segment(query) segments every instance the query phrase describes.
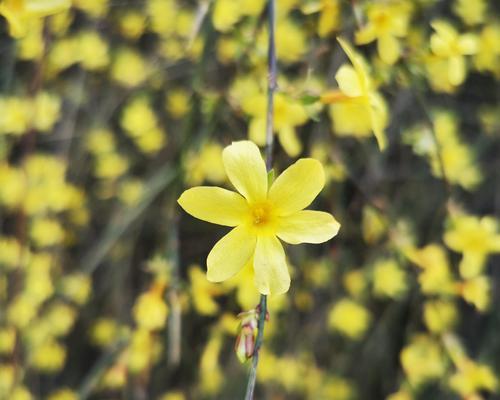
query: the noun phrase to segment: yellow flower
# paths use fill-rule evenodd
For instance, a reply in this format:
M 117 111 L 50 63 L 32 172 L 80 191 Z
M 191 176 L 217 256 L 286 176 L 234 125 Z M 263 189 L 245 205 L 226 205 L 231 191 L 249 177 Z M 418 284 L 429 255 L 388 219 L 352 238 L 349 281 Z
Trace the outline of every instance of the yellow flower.
M 201 376 L 200 381 L 203 392 L 207 394 L 216 394 L 220 389 L 224 381 L 223 373 L 219 364 L 219 356 L 222 346 L 222 337 L 217 331 L 211 335 L 201 356 L 200 361 L 199 369 Z
M 458 371 L 450 377 L 449 383 L 451 388 L 462 396 L 462 398 L 474 398 L 470 396 L 477 392 L 484 390 L 492 392 L 498 387 L 498 381 L 494 373 L 490 367 L 486 365 L 476 363 L 468 359 L 463 365 L 461 365 Z
M 133 88 L 143 83 L 147 78 L 149 74 L 149 67 L 140 54 L 135 50 L 127 48 L 122 48 L 117 52 L 112 65 L 110 73 L 112 78 L 120 84 L 128 88 Z
M 25 98 L 17 97 L 0 97 L 0 106 L 3 111 L 0 117 L 0 135 L 5 133 L 20 136 L 26 133 L 30 127 L 33 110 L 31 101 Z
M 66 388 L 62 388 L 64 389 L 58 389 L 57 391 L 53 392 L 48 396 L 47 400 L 78 400 L 78 396 L 75 392 L 70 389 Z
M 10 400 L 33 400 L 34 398 L 27 388 L 23 386 L 18 386 L 14 388 L 9 397 Z
M 371 321 L 371 315 L 365 307 L 352 300 L 346 298 L 338 301 L 330 311 L 328 317 L 328 324 L 329 328 L 335 330 L 352 339 L 359 339 L 364 335 Z
M 3 0 L 0 4 L 0 15 L 4 16 L 9 25 L 9 32 L 14 37 L 21 37 L 25 35 L 27 31 L 32 19 L 39 18 L 54 14 L 69 8 L 71 4 L 71 0 Z
M 325 242 L 337 234 L 340 224 L 329 214 L 324 212 L 304 210 L 320 192 L 324 185 L 324 174 L 322 166 L 316 159 L 301 159 L 284 171 L 269 188 L 266 167 L 258 148 L 254 143 L 247 141 L 234 142 L 223 151 L 223 162 L 230 181 L 239 193 L 216 187 L 195 187 L 184 192 L 178 200 L 184 210 L 197 218 L 210 222 L 235 228 L 214 246 L 207 258 L 207 279 L 213 282 L 220 282 L 230 278 L 237 273 L 248 263 L 253 264 L 255 285 L 262 294 L 277 294 L 287 292 L 291 283 L 285 257 L 285 252 L 279 239 L 291 244 Z
M 452 25 L 444 21 L 435 21 L 430 24 L 435 31 L 430 40 L 430 46 L 433 53 L 441 59 L 446 60 L 448 68 L 448 77 L 449 81 L 452 86 L 458 86 L 465 80 L 466 74 L 466 66 L 465 55 L 471 55 L 477 53 L 477 39 L 475 35 L 471 34 L 465 34 L 461 35 L 454 29 Z
M 205 278 L 204 274 L 198 266 L 194 265 L 189 268 L 189 276 L 191 285 L 192 301 L 197 312 L 202 315 L 215 315 L 219 309 L 218 303 L 213 298 L 223 293 L 222 288 L 218 285 L 208 282 Z
M 15 238 L 3 236 L 0 236 L 0 266 L 4 267 L 7 269 L 12 269 L 16 267 L 20 264 L 21 260 L 22 250 L 20 243 Z
M 437 379 L 445 373 L 446 369 L 446 360 L 442 348 L 434 339 L 429 336 L 423 335 L 419 335 L 412 339 L 411 343 L 400 352 L 401 363 L 408 379 L 411 384 L 417 386 L 429 381 Z
M 120 31 L 124 37 L 131 39 L 138 39 L 143 33 L 145 29 L 146 25 L 146 17 L 142 13 L 134 11 L 127 11 L 120 17 L 119 26 Z
M 373 279 L 373 286 L 374 292 L 377 296 L 393 298 L 396 299 L 401 297 L 407 291 L 407 278 L 404 270 L 394 259 L 388 259 L 384 260 L 380 260 L 374 264 Z
M 363 239 L 364 239 L 366 243 L 371 245 L 376 243 L 387 232 L 388 228 L 388 222 L 386 217 L 381 212 L 374 208 L 366 205 L 363 209 L 362 230 Z
M 66 359 L 66 349 L 61 344 L 54 340 L 50 339 L 34 349 L 31 355 L 31 363 L 35 369 L 48 373 L 54 373 L 60 370 L 63 366 Z
M 102 70 L 107 67 L 110 61 L 108 44 L 97 32 L 88 30 L 90 31 L 84 31 L 78 34 L 77 38 L 77 46 L 80 63 L 86 69 L 92 71 Z
M 357 270 L 352 270 L 346 273 L 343 277 L 343 285 L 348 293 L 355 298 L 360 298 L 365 293 L 368 283 L 368 281 L 363 269 L 355 269 Z
M 16 330 L 12 327 L 7 327 L 3 328 L 0 328 L 0 355 L 8 355 L 12 353 L 14 349 L 16 341 Z
M 320 17 L 318 23 L 317 32 L 320 37 L 326 37 L 332 32 L 338 29 L 340 20 L 341 9 L 339 0 L 321 0 L 321 12 Z
M 62 294 L 67 298 L 73 301 L 79 305 L 83 305 L 87 300 L 92 290 L 90 277 L 88 275 L 81 273 L 74 273 L 65 275 L 60 284 L 60 289 Z
M 33 104 L 33 126 L 38 130 L 44 132 L 50 132 L 60 117 L 61 105 L 61 99 L 55 95 L 45 92 L 41 92 L 35 97 Z
M 165 325 L 168 313 L 168 307 L 162 298 L 164 289 L 164 284 L 160 282 L 154 284 L 152 288 L 149 291 L 144 293 L 139 296 L 133 308 L 134 320 L 140 328 L 150 331 L 157 330 L 163 328 Z
M 447 246 L 454 251 L 463 253 L 463 258 L 460 267 L 460 273 L 463 278 L 471 278 L 480 274 L 484 266 L 487 256 L 491 253 L 496 253 L 500 252 L 500 235 L 497 222 L 493 217 L 488 217 L 478 218 L 474 216 L 464 215 L 460 215 L 452 219 L 450 228 L 445 232 L 444 239 Z
M 169 91 L 166 97 L 166 107 L 167 111 L 171 114 L 173 118 L 178 119 L 186 115 L 190 108 L 191 108 L 189 92 L 183 89 L 174 89 Z
M 65 234 L 64 230 L 58 221 L 50 218 L 38 218 L 33 221 L 30 231 L 30 236 L 35 245 L 39 247 L 44 247 L 57 245 L 62 243 L 63 239 L 64 241 Z
M 108 0 L 73 0 L 74 6 L 82 10 L 90 16 L 95 18 L 99 17 L 103 17 L 106 13 L 108 8 Z
M 296 127 L 302 125 L 307 122 L 308 118 L 304 107 L 299 101 L 278 93 L 274 99 L 274 115 L 273 119 L 275 132 L 277 132 L 281 144 L 289 156 L 294 157 L 298 155 L 302 150 L 302 145 L 297 136 Z M 252 141 L 261 146 L 265 145 L 266 139 L 266 111 L 267 97 L 264 93 L 259 93 L 254 96 L 249 96 L 242 102 L 242 107 L 245 112 L 253 116 L 249 126 L 248 136 Z
M 500 23 L 496 22 L 488 25 L 483 28 L 479 36 L 478 51 L 474 58 L 474 64 L 477 70 L 481 72 L 488 71 L 494 74 L 497 79 L 500 78 Z
M 489 278 L 485 276 L 480 275 L 466 281 L 462 285 L 461 290 L 461 294 L 464 300 L 469 303 L 475 306 L 479 311 L 484 312 L 489 308 L 491 300 L 491 282 Z
M 101 347 L 105 347 L 111 345 L 117 338 L 119 334 L 119 327 L 115 321 L 111 319 L 107 318 L 100 318 L 93 324 L 90 330 L 90 336 L 92 343 L 96 345 Z
M 487 9 L 487 4 L 486 0 L 456 0 L 453 9 L 456 14 L 468 25 L 475 25 L 484 22 L 485 17 Z
M 214 183 L 220 183 L 224 182 L 226 177 L 222 157 L 222 148 L 217 142 L 210 142 L 203 145 L 199 150 L 199 152 L 192 151 L 187 154 L 185 162 L 186 178 L 186 183 L 189 185 L 200 185 L 204 180 Z
M 347 42 L 341 38 L 337 39 L 353 65 L 343 64 L 337 72 L 335 78 L 339 86 L 340 91 L 331 91 L 326 93 L 321 96 L 321 101 L 326 104 L 332 104 L 331 109 L 335 131 L 341 134 L 351 134 L 366 135 L 372 130 L 377 140 L 378 145 L 381 150 L 386 147 L 386 138 L 384 130 L 387 124 L 388 114 L 385 102 L 381 95 L 376 91 L 373 83 L 368 71 L 368 67 L 360 55 L 357 54 Z M 354 126 L 348 125 L 344 127 L 335 121 L 342 116 L 342 112 L 338 112 L 340 105 L 340 111 L 346 108 L 353 113 Z
M 400 45 L 398 38 L 405 37 L 407 33 L 410 8 L 407 3 L 390 2 L 392 3 L 374 3 L 370 5 L 367 11 L 368 22 L 356 34 L 355 40 L 357 44 L 367 44 L 377 40 L 377 45 L 378 53 L 383 62 L 389 64 L 393 64 L 399 59 L 401 52 Z
M 410 249 L 406 251 L 406 256 L 414 263 L 423 270 L 419 277 L 419 281 L 423 294 L 437 294 L 450 295 L 456 293 L 455 283 L 451 272 L 448 258 L 444 248 L 436 244 L 431 244 L 419 249 Z
M 213 10 L 212 19 L 214 26 L 218 31 L 225 32 L 229 31 L 244 15 L 253 15 L 255 16 L 260 14 L 265 4 L 265 0 L 241 0 L 237 1 L 229 0 L 216 0 Z
M 427 327 L 432 333 L 442 333 L 447 331 L 454 326 L 458 318 L 458 312 L 454 302 L 447 300 L 434 300 L 432 301 L 427 301 L 424 306 L 424 320 Z

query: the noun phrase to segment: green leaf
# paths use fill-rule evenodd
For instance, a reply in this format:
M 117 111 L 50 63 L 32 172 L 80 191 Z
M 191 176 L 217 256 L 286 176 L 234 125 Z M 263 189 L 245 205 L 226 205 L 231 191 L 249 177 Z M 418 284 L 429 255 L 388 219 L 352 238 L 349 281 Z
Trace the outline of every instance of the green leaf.
M 275 177 L 275 174 L 274 169 L 272 169 L 268 172 L 267 176 L 268 180 L 268 187 L 270 187 L 274 181 Z

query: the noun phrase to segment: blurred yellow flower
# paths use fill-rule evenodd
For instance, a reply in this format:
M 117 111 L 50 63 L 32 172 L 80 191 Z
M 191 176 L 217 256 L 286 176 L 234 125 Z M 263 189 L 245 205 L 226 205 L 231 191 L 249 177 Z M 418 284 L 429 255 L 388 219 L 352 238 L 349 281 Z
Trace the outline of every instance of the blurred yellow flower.
M 187 154 L 185 162 L 186 176 L 186 183 L 189 185 L 198 185 L 205 181 L 205 180 L 212 183 L 223 183 L 226 179 L 226 175 L 222 158 L 222 146 L 215 142 L 210 142 L 205 144 L 204 144 L 198 152 L 191 151 Z
M 47 398 L 47 400 L 78 400 L 78 395 L 73 390 L 66 388 L 61 388 L 63 389 L 59 389 L 56 391 L 51 393 Z
M 218 393 L 224 381 L 224 377 L 218 360 L 222 345 L 222 336 L 217 332 L 212 333 L 205 347 L 201 356 L 199 370 L 201 375 L 200 380 L 202 391 L 206 394 L 213 395 Z
M 265 0 L 239 0 L 235 1 L 231 0 L 216 0 L 213 8 L 212 19 L 214 26 L 218 31 L 227 32 L 244 16 L 256 16 L 260 14 L 265 4 Z
M 63 366 L 66 359 L 66 349 L 61 344 L 54 340 L 49 340 L 35 348 L 30 356 L 31 365 L 36 369 L 46 373 L 54 373 L 60 370 Z
M 86 13 L 90 16 L 94 18 L 103 17 L 107 12 L 109 4 L 109 0 L 72 0 L 75 7 L 80 9 Z
M 383 260 L 378 260 L 373 267 L 373 289 L 376 296 L 386 297 L 396 299 L 404 295 L 407 289 L 407 278 L 405 270 L 393 259 L 387 259 Z
M 184 116 L 188 112 L 190 108 L 190 97 L 188 92 L 182 89 L 175 89 L 168 92 L 166 98 L 166 108 L 169 113 L 175 118 L 180 118 Z
M 451 295 L 456 294 L 456 284 L 454 278 L 451 273 L 448 257 L 445 250 L 442 246 L 435 244 L 430 244 L 420 249 L 408 249 L 405 253 L 409 260 L 421 268 L 422 270 L 419 276 L 419 281 L 423 294 L 434 294 Z
M 308 119 L 304 106 L 297 100 L 279 93 L 274 96 L 274 117 L 273 121 L 274 129 L 277 134 L 281 144 L 289 156 L 294 157 L 298 155 L 302 150 L 302 145 L 296 133 L 296 127 L 305 124 Z M 258 93 L 253 96 L 247 96 L 242 103 L 242 107 L 245 112 L 253 117 L 249 125 L 248 135 L 251 140 L 260 146 L 264 146 L 266 141 L 266 116 L 267 96 L 263 93 Z
M 468 360 L 461 365 L 460 364 L 458 371 L 451 376 L 449 382 L 450 387 L 464 398 L 468 398 L 474 394 L 483 391 L 494 392 L 498 386 L 498 380 L 493 370 L 487 365 L 476 363 L 470 360 Z
M 403 368 L 410 383 L 416 387 L 426 382 L 438 379 L 445 373 L 447 366 L 447 362 L 441 346 L 432 337 L 424 335 L 418 335 L 412 339 L 410 343 L 400 352 L 400 357 Z
M 424 305 L 424 321 L 427 327 L 431 332 L 440 334 L 453 328 L 458 319 L 458 311 L 454 302 L 450 300 L 432 300 L 426 302 Z
M 58 220 L 50 218 L 37 218 L 33 220 L 30 231 L 30 237 L 35 245 L 39 247 L 46 247 L 53 246 L 61 244 L 65 237 L 65 233 L 61 225 Z
M 460 267 L 460 273 L 463 278 L 471 278 L 477 276 L 482 272 L 487 256 L 492 253 L 496 253 L 500 252 L 500 234 L 498 231 L 498 223 L 495 218 L 488 216 L 480 218 L 469 215 L 457 215 L 451 218 L 449 226 L 444 235 L 444 241 L 449 248 L 464 255 Z
M 168 307 L 163 299 L 164 285 L 160 282 L 156 282 L 150 290 L 140 295 L 137 299 L 132 311 L 136 324 L 142 329 L 150 331 L 161 329 L 165 326 L 166 320 L 168 313 Z
M 400 58 L 401 52 L 400 43 L 398 39 L 406 36 L 411 9 L 411 4 L 408 2 L 401 2 L 393 1 L 385 3 L 373 3 L 368 5 L 367 14 L 368 22 L 356 32 L 355 38 L 356 44 L 367 44 L 377 40 L 377 47 L 380 58 L 387 64 L 393 64 Z
M 12 269 L 19 266 L 21 259 L 21 254 L 22 250 L 20 245 L 18 241 L 14 238 L 8 237 L 4 237 L 0 236 L 0 266 L 1 266 L 7 269 Z
M 481 72 L 491 72 L 497 79 L 500 78 L 500 23 L 494 22 L 483 27 L 482 31 L 479 35 L 478 51 L 474 57 L 474 64 L 477 70 Z
M 384 130 L 387 124 L 388 114 L 386 103 L 382 97 L 376 90 L 369 74 L 367 65 L 360 55 L 356 53 L 348 43 L 343 38 L 336 38 L 353 65 L 342 64 L 335 75 L 340 90 L 329 91 L 321 95 L 321 101 L 326 104 L 331 104 L 330 111 L 333 121 L 335 133 L 363 136 L 373 132 L 377 140 L 378 146 L 382 151 L 386 146 L 386 138 Z M 341 118 L 345 112 L 350 118 Z
M 194 265 L 189 268 L 189 272 L 188 270 L 191 286 L 192 300 L 196 311 L 202 315 L 213 315 L 217 313 L 220 308 L 214 298 L 216 296 L 223 294 L 222 287 L 207 281 L 205 275 L 198 266 Z
M 10 34 L 14 37 L 20 37 L 26 34 L 29 25 L 33 19 L 40 18 L 57 13 L 69 8 L 71 4 L 71 0 L 3 0 L 0 4 L 0 14 L 8 20 Z
M 448 68 L 448 78 L 451 85 L 456 86 L 460 85 L 465 79 L 467 71 L 465 56 L 477 53 L 477 37 L 473 34 L 459 34 L 452 25 L 445 21 L 441 20 L 436 20 L 430 24 L 435 31 L 430 40 L 430 48 L 435 55 L 446 61 Z
M 119 27 L 120 31 L 124 37 L 131 39 L 138 39 L 143 33 L 147 25 L 146 22 L 146 16 L 139 12 L 133 11 L 128 11 L 121 15 L 119 22 Z
M 378 210 L 373 207 L 369 206 L 365 206 L 363 209 L 362 222 L 362 230 L 363 238 L 368 244 L 372 245 L 376 243 L 387 232 L 389 225 L 386 217 Z
M 9 400 L 30 400 L 34 399 L 34 398 L 30 392 L 26 387 L 20 385 L 15 387 L 13 391 L 10 393 Z
M 150 72 L 149 67 L 144 60 L 142 55 L 134 49 L 130 48 L 121 48 L 116 53 L 112 64 L 110 73 L 113 80 L 127 88 L 133 88 L 143 83 L 147 78 Z
M 462 296 L 465 301 L 473 305 L 481 312 L 485 312 L 489 308 L 491 301 L 491 281 L 488 277 L 479 275 L 473 278 L 465 281 L 461 286 L 461 290 L 460 291 Z
M 468 25 L 475 25 L 484 22 L 487 10 L 487 4 L 486 0 L 455 0 L 453 9 L 456 14 Z
M 79 61 L 84 69 L 91 71 L 104 70 L 109 64 L 110 60 L 109 51 L 109 47 L 106 41 L 95 31 L 81 31 L 76 38 L 76 45 L 78 53 Z
M 92 290 L 91 286 L 92 282 L 89 276 L 83 273 L 75 273 L 65 274 L 60 283 L 60 288 L 61 292 L 65 297 L 79 305 L 83 305 L 87 300 Z
M 39 131 L 44 132 L 50 132 L 60 117 L 61 105 L 61 99 L 56 95 L 46 92 L 39 92 L 36 96 L 33 102 L 33 127 Z
M 223 159 L 228 177 L 240 194 L 217 187 L 195 187 L 184 192 L 178 201 L 182 208 L 197 218 L 210 222 L 235 228 L 215 245 L 207 259 L 207 278 L 214 282 L 221 282 L 236 274 L 248 263 L 252 263 L 255 271 L 255 284 L 261 294 L 278 294 L 288 291 L 290 284 L 290 278 L 285 258 L 285 253 L 278 237 L 290 244 L 325 242 L 337 234 L 340 225 L 329 213 L 304 210 L 320 192 L 324 184 L 324 173 L 321 164 L 313 159 L 301 159 L 287 169 L 269 186 L 265 164 L 258 148 L 253 142 L 241 141 L 224 148 Z
M 89 333 L 92 343 L 98 346 L 104 347 L 113 344 L 117 340 L 119 328 L 117 324 L 113 319 L 107 318 L 99 318 L 92 326 Z
M 368 280 L 364 270 L 362 269 L 355 269 L 357 270 L 352 270 L 344 274 L 343 279 L 343 284 L 345 288 L 350 295 L 355 298 L 360 298 L 364 294 L 368 284 Z
M 337 302 L 330 310 L 328 316 L 328 327 L 333 330 L 337 331 L 351 339 L 358 340 L 362 338 L 369 326 L 372 318 L 370 313 L 365 307 L 354 301 L 346 298 Z
M 2 327 L 0 330 L 0 355 L 7 355 L 12 354 L 16 341 L 16 330 L 12 327 Z

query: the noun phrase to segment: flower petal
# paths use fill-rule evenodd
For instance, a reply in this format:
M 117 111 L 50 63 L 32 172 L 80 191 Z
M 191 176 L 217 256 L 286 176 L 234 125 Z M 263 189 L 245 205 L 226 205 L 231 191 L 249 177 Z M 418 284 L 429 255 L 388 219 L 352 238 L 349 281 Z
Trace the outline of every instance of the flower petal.
M 384 100 L 379 94 L 378 92 L 371 92 L 369 99 L 370 105 L 369 109 L 372 128 L 374 134 L 377 140 L 378 145 L 380 150 L 384 150 L 387 144 L 387 140 L 385 132 L 385 128 L 387 125 L 388 113 L 386 104 Z
M 290 244 L 309 243 L 322 243 L 328 241 L 338 233 L 340 225 L 331 214 L 324 212 L 307 210 L 303 210 L 286 217 L 280 218 L 277 229 L 277 236 L 282 240 Z
M 267 193 L 267 176 L 266 167 L 261 155 L 258 147 L 251 141 L 238 141 L 225 148 L 223 152 L 223 159 L 226 172 L 231 182 L 240 193 L 250 202 L 257 202 L 265 200 Z
M 371 84 L 370 81 L 367 70 L 367 67 L 362 57 L 357 53 L 355 51 L 348 42 L 341 37 L 337 37 L 337 40 L 346 54 L 353 65 L 354 69 L 358 75 L 361 87 L 363 92 L 367 92 Z
M 350 97 L 359 97 L 364 95 L 361 85 L 359 76 L 353 67 L 347 64 L 343 64 L 338 70 L 335 76 L 337 82 L 341 91 L 346 95 Z
M 400 53 L 400 45 L 398 40 L 392 35 L 388 34 L 380 37 L 378 41 L 378 52 L 382 60 L 386 63 L 391 65 L 395 63 L 399 57 Z
M 325 180 L 325 176 L 323 168 L 320 162 L 314 159 L 308 158 L 306 159 L 300 159 L 289 167 L 278 177 L 270 188 L 268 198 L 271 202 L 278 216 L 285 216 L 301 210 L 310 204 L 324 187 Z
M 449 80 L 452 85 L 457 86 L 461 84 L 465 80 L 466 74 L 466 66 L 464 57 L 459 55 L 459 56 L 450 57 L 449 62 L 449 68 L 448 72 L 449 76 Z
M 186 212 L 199 219 L 220 225 L 233 226 L 239 225 L 243 220 L 248 209 L 248 205 L 246 201 L 240 194 L 218 187 L 211 187 L 201 186 L 186 190 L 177 201 Z
M 256 117 L 252 119 L 249 125 L 248 131 L 248 135 L 249 139 L 255 143 L 260 146 L 264 146 L 266 143 L 266 122 L 265 118 Z
M 288 291 L 290 284 L 290 277 L 286 263 L 285 254 L 284 250 L 279 240 L 274 236 L 260 236 L 257 240 L 254 261 L 255 284 L 260 293 L 265 295 L 274 294 L 280 294 Z
M 207 279 L 212 282 L 220 282 L 230 278 L 241 270 L 252 256 L 255 250 L 256 244 L 256 236 L 251 233 L 245 226 L 241 225 L 232 230 L 215 244 L 213 248 L 210 252 L 207 258 Z
M 290 157 L 296 157 L 302 150 L 302 145 L 299 139 L 298 139 L 296 131 L 294 127 L 290 125 L 286 125 L 279 130 L 278 135 L 280 142 L 282 146 L 286 152 Z
M 71 0 L 47 0 L 43 1 L 37 0 L 25 0 L 25 4 L 24 6 L 27 13 L 33 14 L 40 17 L 52 15 L 70 8 L 71 6 Z

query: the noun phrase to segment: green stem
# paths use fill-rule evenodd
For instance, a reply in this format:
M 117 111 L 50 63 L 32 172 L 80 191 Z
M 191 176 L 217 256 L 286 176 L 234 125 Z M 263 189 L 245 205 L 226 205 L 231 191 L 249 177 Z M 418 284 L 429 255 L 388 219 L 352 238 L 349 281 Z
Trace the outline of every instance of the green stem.
M 264 329 L 267 311 L 267 295 L 261 295 L 260 300 L 259 307 L 258 330 L 255 346 L 254 353 L 252 357 L 252 364 L 249 375 L 246 392 L 245 400 L 252 400 L 254 396 L 254 391 L 256 383 L 256 378 L 260 347 L 262 346 L 263 340 Z

